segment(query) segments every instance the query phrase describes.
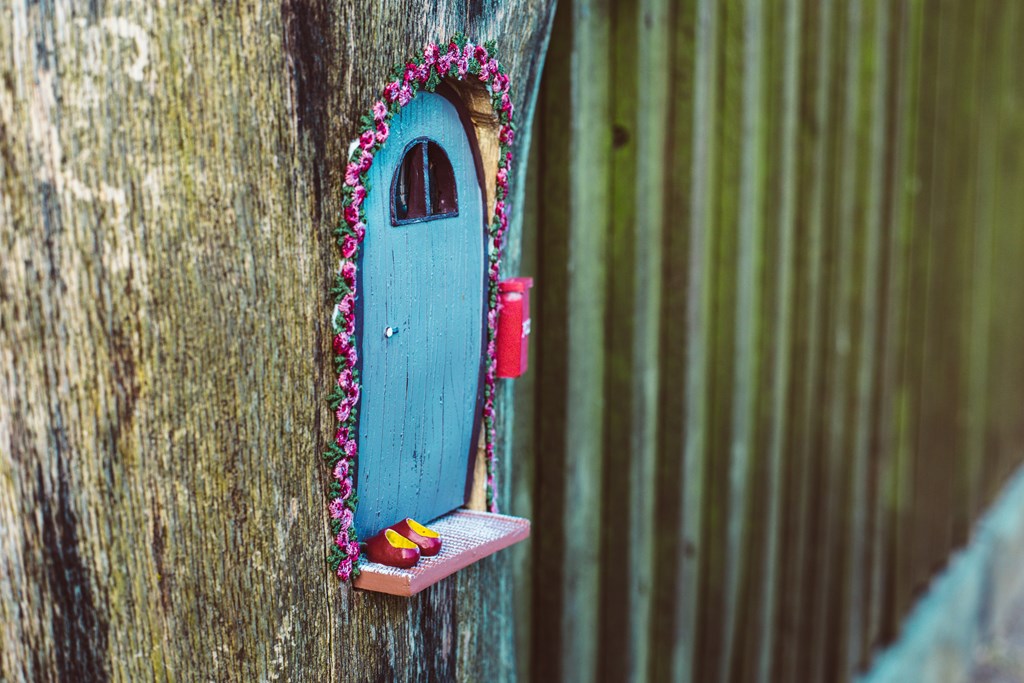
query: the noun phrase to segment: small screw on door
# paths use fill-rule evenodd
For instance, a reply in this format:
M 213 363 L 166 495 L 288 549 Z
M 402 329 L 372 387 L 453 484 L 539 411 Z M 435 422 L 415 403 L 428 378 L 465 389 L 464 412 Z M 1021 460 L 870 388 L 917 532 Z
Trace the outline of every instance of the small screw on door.
M 386 338 L 390 338 L 399 332 L 399 330 L 397 327 L 387 326 L 384 331 L 384 335 Z

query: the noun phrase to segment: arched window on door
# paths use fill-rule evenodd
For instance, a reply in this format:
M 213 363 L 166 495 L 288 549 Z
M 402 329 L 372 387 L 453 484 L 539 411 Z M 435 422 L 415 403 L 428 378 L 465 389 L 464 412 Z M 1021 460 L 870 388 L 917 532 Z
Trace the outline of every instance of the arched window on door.
M 391 186 L 391 217 L 393 226 L 458 216 L 458 202 L 454 171 L 447 154 L 438 143 L 427 138 L 419 138 L 409 145 L 394 173 Z

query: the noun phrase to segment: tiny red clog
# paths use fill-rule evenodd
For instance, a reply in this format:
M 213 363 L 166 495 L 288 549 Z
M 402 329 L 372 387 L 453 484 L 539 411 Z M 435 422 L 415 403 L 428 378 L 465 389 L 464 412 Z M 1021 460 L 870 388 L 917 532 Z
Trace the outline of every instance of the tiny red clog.
M 409 517 L 389 528 L 414 543 L 419 548 L 421 556 L 436 556 L 441 550 L 441 540 L 438 533 L 422 525 Z
M 410 568 L 417 563 L 421 555 L 420 548 L 412 541 L 392 529 L 388 528 L 369 539 L 366 543 L 366 556 L 373 562 L 399 568 Z

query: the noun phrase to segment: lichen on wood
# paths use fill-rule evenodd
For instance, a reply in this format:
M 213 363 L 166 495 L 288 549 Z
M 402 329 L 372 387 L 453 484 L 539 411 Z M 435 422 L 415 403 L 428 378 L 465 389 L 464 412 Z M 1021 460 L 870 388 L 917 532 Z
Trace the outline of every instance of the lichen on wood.
M 330 436 L 329 289 L 337 256 L 333 240 L 348 142 L 392 65 L 434 39 L 457 32 L 497 40 L 519 102 L 533 102 L 552 2 L 471 3 L 469 8 L 393 2 L 286 2 L 227 6 L 209 1 L 174 7 L 127 3 L 8 5 L 0 11 L 0 422 L 0 680 L 297 679 L 447 678 L 490 681 L 515 674 L 507 561 L 498 555 L 409 600 L 356 593 L 334 581 L 324 559 L 329 533 L 319 455 Z

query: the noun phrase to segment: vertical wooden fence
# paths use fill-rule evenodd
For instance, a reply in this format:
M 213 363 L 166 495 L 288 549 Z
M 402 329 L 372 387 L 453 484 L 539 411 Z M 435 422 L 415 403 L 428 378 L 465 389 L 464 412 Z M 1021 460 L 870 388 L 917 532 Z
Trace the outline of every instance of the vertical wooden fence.
M 539 680 L 838 681 L 866 665 L 874 649 L 892 639 L 916 595 L 969 536 L 971 525 L 1024 457 L 1024 46 L 1024 6 L 1014 2 L 758 0 L 564 0 L 555 19 L 533 134 L 521 269 L 538 277 L 532 376 L 516 384 L 517 410 L 510 462 L 513 511 L 534 518 L 533 552 L 519 560 L 521 669 Z

